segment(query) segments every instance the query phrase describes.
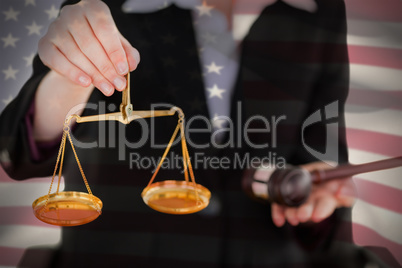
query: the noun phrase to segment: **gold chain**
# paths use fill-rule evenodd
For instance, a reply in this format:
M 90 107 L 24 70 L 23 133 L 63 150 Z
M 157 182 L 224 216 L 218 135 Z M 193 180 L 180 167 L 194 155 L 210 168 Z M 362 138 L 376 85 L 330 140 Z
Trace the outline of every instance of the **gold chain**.
M 67 132 L 67 135 L 71 146 L 78 166 L 83 179 L 84 183 L 92 201 L 98 212 L 102 211 L 101 210 L 101 208 L 93 197 L 93 195 L 87 180 L 81 165 L 80 161 L 78 157 L 74 146 L 72 140 L 70 133 L 71 132 Z
M 54 182 L 55 177 L 58 169 L 59 169 L 58 179 L 58 183 L 57 187 L 56 194 L 59 192 L 61 180 L 63 163 L 64 159 L 65 148 L 67 138 L 68 138 L 78 166 L 87 190 L 92 200 L 98 211 L 100 211 L 100 208 L 97 203 L 93 198 L 93 195 L 85 175 L 78 157 L 74 146 L 72 140 L 70 133 L 70 129 L 68 125 L 69 122 L 72 117 L 69 117 L 65 122 L 63 130 L 63 134 L 60 147 L 59 149 L 55 167 L 52 178 L 49 190 L 47 196 L 45 204 L 42 209 L 42 214 L 47 206 L 50 195 Z
M 201 201 L 198 194 L 197 185 L 195 181 L 194 175 L 187 146 L 184 131 L 184 118 L 183 114 L 179 114 L 178 124 L 170 140 L 160 161 L 159 162 L 157 167 L 154 173 L 147 186 L 148 188 L 152 184 L 164 161 L 173 143 L 173 142 L 177 135 L 180 129 L 181 141 L 182 145 L 183 163 L 184 173 L 185 177 L 185 181 L 189 182 L 189 173 L 190 175 L 191 181 L 193 185 L 197 202 Z
M 68 131 L 67 135 L 75 157 L 77 163 L 81 174 L 86 187 L 89 194 L 92 195 L 91 189 L 90 188 L 85 175 L 80 162 L 79 160 L 74 146 L 72 140 L 70 133 Z
M 192 167 L 188 150 L 185 138 L 183 120 L 179 121 L 181 131 L 182 141 L 184 140 L 184 142 L 182 142 L 183 152 L 183 159 L 184 161 L 184 158 L 187 163 L 188 168 L 193 185 L 197 202 L 199 203 L 201 201 L 198 194 L 197 185 L 195 181 L 195 179 Z
M 42 208 L 42 210 L 41 214 L 43 213 L 48 203 L 49 198 L 53 185 L 56 174 L 59 164 L 61 156 L 62 154 L 64 157 L 64 152 L 66 140 L 66 135 L 67 133 L 64 129 L 63 134 L 57 158 L 56 163 L 52 177 L 52 178 L 50 186 L 46 199 L 45 204 Z M 59 182 L 60 185 L 60 176 L 62 168 L 60 164 L 60 170 L 58 182 Z M 59 186 L 58 184 L 57 191 L 59 190 Z
M 187 155 L 185 150 L 186 140 L 184 134 L 183 127 L 184 121 L 183 117 L 185 117 L 181 114 L 180 113 L 178 122 L 180 129 L 181 140 L 182 148 L 183 166 L 184 174 L 186 183 L 187 182 L 189 182 L 189 177 L 187 163 L 188 163 L 187 159 Z
M 151 185 L 160 169 L 161 166 L 172 145 L 175 138 L 176 137 L 180 127 L 180 125 L 178 124 L 169 142 L 161 159 L 159 162 L 157 167 L 154 173 L 147 186 L 148 187 Z

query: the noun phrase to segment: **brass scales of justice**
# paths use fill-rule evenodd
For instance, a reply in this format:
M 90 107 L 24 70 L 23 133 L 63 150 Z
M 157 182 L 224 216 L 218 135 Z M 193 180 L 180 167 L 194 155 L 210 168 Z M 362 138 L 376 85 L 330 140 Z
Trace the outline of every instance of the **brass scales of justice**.
M 35 200 L 32 205 L 35 216 L 40 220 L 46 223 L 61 226 L 75 226 L 88 223 L 98 218 L 101 213 L 103 204 L 101 200 L 92 193 L 72 141 L 69 124 L 74 117 L 77 123 L 112 120 L 127 124 L 136 119 L 165 116 L 172 116 L 177 113 L 179 118 L 178 123 L 159 163 L 148 184 L 143 190 L 141 195 L 145 204 L 157 211 L 172 214 L 188 214 L 197 212 L 208 206 L 211 194 L 209 190 L 203 186 L 195 182 L 194 174 L 190 160 L 184 132 L 184 114 L 181 109 L 177 107 L 173 107 L 169 110 L 143 111 L 135 111 L 130 101 L 130 73 L 126 75 L 127 81 L 127 85 L 122 94 L 122 102 L 120 106 L 120 112 L 82 117 L 74 114 L 66 118 L 64 125 L 62 138 L 48 194 L 41 197 Z M 183 162 L 184 176 L 184 180 L 168 180 L 157 182 L 153 182 L 176 137 L 180 131 Z M 76 161 L 88 193 L 71 191 L 60 191 L 60 186 L 65 149 L 67 140 L 69 141 Z M 58 179 L 56 191 L 52 194 L 51 191 L 58 170 Z

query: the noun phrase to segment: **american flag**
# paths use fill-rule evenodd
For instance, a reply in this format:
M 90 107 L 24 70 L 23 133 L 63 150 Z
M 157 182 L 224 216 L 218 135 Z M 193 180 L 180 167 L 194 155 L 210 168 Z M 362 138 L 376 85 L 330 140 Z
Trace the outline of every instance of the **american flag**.
M 402 0 L 345 0 L 348 20 L 348 41 L 351 70 L 350 92 L 346 107 L 347 133 L 351 163 L 362 163 L 402 155 Z M 36 52 L 39 38 L 44 35 L 49 24 L 57 17 L 61 0 L 1 0 L 0 5 L 0 82 L 0 111 L 14 98 L 31 73 L 32 60 Z M 356 244 L 367 246 L 379 246 L 387 248 L 402 265 L 402 187 L 402 167 L 389 170 L 358 175 L 354 179 L 359 193 L 358 200 L 353 209 L 353 236 Z M 0 169 L 0 267 L 16 267 L 26 248 L 33 246 L 57 244 L 60 239 L 60 228 L 44 224 L 34 217 L 31 207 L 32 201 L 46 193 L 50 182 L 49 178 L 41 178 L 20 182 L 13 181 Z M 234 27 L 252 23 L 257 15 L 257 7 L 270 1 L 263 0 L 240 1 L 235 10 Z M 242 27 L 237 27 L 234 37 L 239 41 L 245 34 Z

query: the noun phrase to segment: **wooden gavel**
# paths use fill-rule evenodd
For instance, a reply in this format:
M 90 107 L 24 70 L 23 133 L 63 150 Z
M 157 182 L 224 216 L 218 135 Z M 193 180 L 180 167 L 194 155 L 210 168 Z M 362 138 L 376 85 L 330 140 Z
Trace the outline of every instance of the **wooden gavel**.
M 243 189 L 253 197 L 288 206 L 296 207 L 304 203 L 309 196 L 312 188 L 312 184 L 317 184 L 334 179 L 338 179 L 347 178 L 358 174 L 393 168 L 402 166 L 402 156 L 393 158 L 378 161 L 355 165 L 349 164 L 342 164 L 332 169 L 308 171 L 299 167 L 289 167 L 282 169 L 274 169 L 263 172 L 266 176 L 262 177 L 257 175 L 258 170 L 248 170 L 243 178 Z

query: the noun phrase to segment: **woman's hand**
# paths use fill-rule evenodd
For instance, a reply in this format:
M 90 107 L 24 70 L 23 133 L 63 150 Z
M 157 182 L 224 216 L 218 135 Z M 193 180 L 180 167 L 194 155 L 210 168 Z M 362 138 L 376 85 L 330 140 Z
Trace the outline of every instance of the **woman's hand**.
M 68 5 L 62 8 L 59 18 L 50 25 L 48 31 L 39 43 L 38 49 L 39 55 L 43 63 L 52 70 L 42 79 L 35 96 L 35 109 L 33 127 L 33 134 L 36 141 L 52 141 L 60 136 L 65 118 L 72 113 L 80 115 L 95 86 L 107 96 L 113 95 L 114 89 L 121 91 L 126 87 L 126 80 L 123 76 L 136 68 L 140 59 L 139 54 L 120 33 L 115 24 L 110 11 L 106 4 L 99 0 L 84 0 L 74 5 Z
M 287 220 L 293 226 L 310 221 L 319 222 L 330 216 L 337 207 L 350 207 L 354 204 L 357 193 L 355 186 L 351 178 L 343 179 L 333 180 L 316 185 L 313 184 L 312 190 L 310 195 L 306 202 L 300 206 L 295 208 L 279 205 L 275 203 L 271 204 L 272 217 L 274 224 L 279 227 L 283 226 Z M 318 169 L 330 169 L 331 166 L 323 162 L 315 162 L 300 166 L 306 170 L 311 171 Z
M 92 84 L 103 92 L 107 96 L 113 95 L 114 89 L 121 91 L 126 87 L 126 80 L 123 76 L 136 68 L 140 59 L 138 51 L 120 34 L 115 24 L 110 11 L 106 4 L 98 0 L 84 0 L 74 5 L 69 5 L 62 8 L 59 18 L 50 25 L 48 31 L 40 41 L 38 49 L 39 55 L 43 63 L 50 68 L 68 79 L 74 83 L 83 87 L 87 87 Z

